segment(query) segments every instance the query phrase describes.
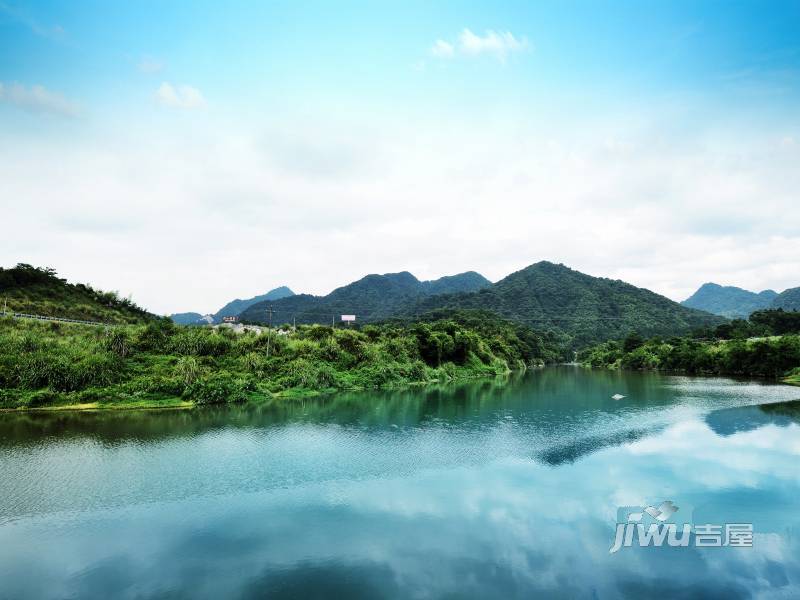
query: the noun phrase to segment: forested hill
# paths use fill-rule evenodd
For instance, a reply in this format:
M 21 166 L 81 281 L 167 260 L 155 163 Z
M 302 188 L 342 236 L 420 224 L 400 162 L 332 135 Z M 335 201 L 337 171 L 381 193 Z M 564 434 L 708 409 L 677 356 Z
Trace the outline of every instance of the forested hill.
M 84 284 L 71 284 L 59 277 L 55 271 L 51 269 L 34 267 L 26 264 L 19 264 L 15 267 L 8 269 L 0 268 L 0 311 L 6 305 L 9 312 L 14 312 L 111 323 L 141 323 L 156 317 L 140 307 L 130 300 L 119 297 L 116 292 L 103 292 Z
M 236 299 L 229 302 L 214 314 L 204 315 L 194 312 L 179 313 L 171 314 L 170 317 L 175 324 L 186 325 L 203 325 L 213 323 L 222 323 L 223 317 L 232 316 L 237 316 L 252 305 L 262 301 L 275 300 L 296 295 L 291 289 L 285 286 L 282 286 L 271 290 L 264 294 L 247 299 Z
M 258 302 L 247 309 L 240 315 L 243 320 L 263 322 L 267 317 L 267 309 L 272 309 L 274 323 L 291 322 L 293 318 L 299 323 L 329 323 L 332 317 L 344 314 L 356 314 L 360 321 L 377 321 L 391 317 L 421 299 L 432 295 L 474 291 L 492 284 L 487 279 L 475 272 L 468 272 L 431 281 L 420 281 L 409 272 L 400 272 L 380 275 L 372 274 L 345 286 L 338 288 L 326 296 L 316 296 L 302 294 L 274 301 Z
M 480 274 L 474 271 L 469 271 L 460 274 L 442 277 L 436 280 L 424 281 L 421 282 L 422 288 L 426 294 L 433 295 L 459 293 L 475 291 L 491 285 L 490 281 Z
M 578 348 L 595 342 L 621 338 L 634 331 L 644 336 L 684 334 L 698 327 L 714 325 L 724 322 L 724 318 L 686 307 L 653 292 L 621 281 L 589 276 L 561 265 L 543 261 L 511 274 L 493 285 L 471 293 L 424 298 L 412 306 L 406 306 L 403 312 L 409 316 L 440 308 L 457 309 L 484 309 L 539 330 L 551 330 L 567 334 L 571 347 Z
M 202 314 L 194 312 L 187 312 L 183 313 L 178 313 L 170 314 L 169 317 L 174 323 L 181 325 L 193 325 L 200 324 L 200 322 L 204 317 Z M 205 320 L 203 323 L 206 324 Z
M 779 295 L 774 290 L 767 290 L 757 293 L 733 286 L 723 286 L 713 283 L 705 283 L 690 297 L 681 303 L 684 306 L 705 311 L 730 318 L 746 318 L 754 311 L 770 307 L 772 302 Z
M 778 309 L 800 311 L 800 287 L 797 287 L 788 289 L 777 295 L 769 306 L 774 309 Z
M 296 295 L 291 289 L 285 286 L 282 286 L 271 290 L 265 294 L 244 300 L 238 299 L 229 302 L 213 315 L 215 322 L 220 323 L 223 317 L 228 316 L 238 316 L 245 310 L 251 306 L 260 302 L 278 300 Z

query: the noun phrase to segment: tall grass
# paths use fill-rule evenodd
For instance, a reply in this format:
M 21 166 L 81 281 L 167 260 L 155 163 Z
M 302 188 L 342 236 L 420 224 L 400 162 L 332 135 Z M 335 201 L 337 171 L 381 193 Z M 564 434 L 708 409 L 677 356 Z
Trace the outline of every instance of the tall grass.
M 291 390 L 302 391 L 357 389 L 399 386 L 416 382 L 445 381 L 466 377 L 501 374 L 535 359 L 518 350 L 526 346 L 510 332 L 480 332 L 450 320 L 409 326 L 370 326 L 360 330 L 301 325 L 295 332 L 276 334 L 235 333 L 226 329 L 179 327 L 166 320 L 106 329 L 73 324 L 51 324 L 0 319 L 0 405 L 8 407 L 91 401 L 122 403 L 170 397 L 187 399 L 200 403 L 235 402 Z

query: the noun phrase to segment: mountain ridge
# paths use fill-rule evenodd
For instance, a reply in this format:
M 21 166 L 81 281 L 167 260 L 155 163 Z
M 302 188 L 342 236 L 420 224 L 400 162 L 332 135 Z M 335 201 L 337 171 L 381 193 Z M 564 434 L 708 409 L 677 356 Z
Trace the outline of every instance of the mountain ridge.
M 800 287 L 796 287 L 794 288 L 790 288 L 785 290 L 776 296 L 773 300 L 770 308 L 788 310 L 800 310 Z
M 273 317 L 279 322 L 295 321 L 299 323 L 319 322 L 329 323 L 342 314 L 356 314 L 359 320 L 375 321 L 392 317 L 404 306 L 423 297 L 442 293 L 470 291 L 491 285 L 490 281 L 478 273 L 471 271 L 422 282 L 407 270 L 395 273 L 369 274 L 356 281 L 335 289 L 324 297 L 302 294 L 272 302 L 261 302 L 253 305 L 240 314 L 242 320 L 265 321 L 268 308 L 272 310 Z
M 633 332 L 646 336 L 686 334 L 693 329 L 723 323 L 724 318 L 684 306 L 652 291 L 618 280 L 592 276 L 549 261 L 540 261 L 507 276 L 491 286 L 472 293 L 433 297 L 420 302 L 405 312 L 409 315 L 436 309 L 478 309 L 489 310 L 503 317 L 529 326 L 535 329 L 550 329 L 565 335 L 573 347 L 609 339 L 618 339 Z
M 203 314 L 194 312 L 174 313 L 168 316 L 177 324 L 186 325 L 216 323 L 221 323 L 223 318 L 227 316 L 237 316 L 242 312 L 254 304 L 265 301 L 280 299 L 296 295 L 288 286 L 280 286 L 269 291 L 264 294 L 247 299 L 240 299 L 238 298 L 227 303 L 215 313 Z
M 286 286 L 281 286 L 271 290 L 264 294 L 247 299 L 236 299 L 229 302 L 225 305 L 213 315 L 215 323 L 221 322 L 223 317 L 228 316 L 237 316 L 254 304 L 265 301 L 282 299 L 282 298 L 294 296 L 296 293 Z
M 681 303 L 684 306 L 701 310 L 729 318 L 746 318 L 754 311 L 772 307 L 771 304 L 780 294 L 770 289 L 759 292 L 754 292 L 734 286 L 724 286 L 711 282 L 707 282 L 700 286 L 697 291 Z
M 340 288 L 323 297 L 301 295 L 271 303 L 258 303 L 240 315 L 245 320 L 264 322 L 271 308 L 274 322 L 305 322 L 334 323 L 340 314 L 356 314 L 359 322 L 371 322 L 395 318 L 410 319 L 438 310 L 487 310 L 507 319 L 541 330 L 551 330 L 565 337 L 574 346 L 622 337 L 634 331 L 642 335 L 681 335 L 693 329 L 723 323 L 724 318 L 683 306 L 663 296 L 618 280 L 594 277 L 555 263 L 540 261 L 513 273 L 493 284 L 484 279 L 475 289 L 464 290 L 462 286 L 427 286 L 406 271 L 381 275 L 370 275 Z M 451 289 L 455 291 L 436 294 L 426 293 L 425 289 Z M 469 278 L 469 274 L 459 274 L 456 280 Z

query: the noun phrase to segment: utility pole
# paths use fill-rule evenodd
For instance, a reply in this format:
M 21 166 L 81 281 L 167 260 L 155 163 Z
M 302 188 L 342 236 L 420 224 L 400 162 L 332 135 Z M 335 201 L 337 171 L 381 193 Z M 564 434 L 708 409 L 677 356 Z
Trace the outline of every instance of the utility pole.
M 297 316 L 293 315 L 293 332 L 297 333 L 296 332 L 296 317 Z
M 268 329 L 268 338 L 267 342 L 266 355 L 268 359 L 270 354 L 271 330 L 272 326 L 273 308 L 270 306 L 267 310 L 269 320 Z

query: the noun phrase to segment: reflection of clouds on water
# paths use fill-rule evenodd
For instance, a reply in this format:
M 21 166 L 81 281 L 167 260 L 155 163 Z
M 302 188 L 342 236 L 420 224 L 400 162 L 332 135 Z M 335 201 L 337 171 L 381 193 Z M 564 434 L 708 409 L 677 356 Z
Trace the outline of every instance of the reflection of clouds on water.
M 193 597 L 327 594 L 361 597 L 436 596 L 456 591 L 471 597 L 517 597 L 535 595 L 578 597 L 607 596 L 652 597 L 657 591 L 699 597 L 742 597 L 797 592 L 800 578 L 799 546 L 796 539 L 757 533 L 754 549 L 629 549 L 609 555 L 616 506 L 668 498 L 678 502 L 703 497 L 724 502 L 726 495 L 761 489 L 761 499 L 779 506 L 791 503 L 800 488 L 796 468 L 800 426 L 769 426 L 721 438 L 701 420 L 672 425 L 656 435 L 625 445 L 602 449 L 556 468 L 521 457 L 502 457 L 485 464 L 445 465 L 379 477 L 343 478 L 307 482 L 255 493 L 212 496 L 153 505 L 142 504 L 85 513 L 59 514 L 19 520 L 12 529 L 0 527 L 0 562 L 7 572 L 29 572 L 31 576 L 14 580 L 21 595 L 101 597 L 98 591 L 122 585 L 134 596 L 190 590 Z M 780 514 L 785 527 L 800 525 L 791 510 Z M 753 506 L 759 513 L 770 508 Z
M 376 394 L 347 394 L 318 401 L 156 415 L 23 416 L 0 422 L 0 576 L 10 597 L 298 597 L 436 597 L 454 593 L 467 597 L 747 597 L 800 596 L 800 543 L 786 532 L 800 528 L 795 501 L 800 493 L 800 426 L 782 406 L 766 410 L 752 405 L 793 399 L 797 389 L 731 381 L 552 369 L 509 381 Z M 609 555 L 617 507 L 649 504 L 669 499 L 682 507 L 679 515 L 703 515 L 710 522 L 754 522 L 756 533 L 754 549 L 628 549 Z M 617 391 L 627 396 L 617 403 L 609 398 Z
M 791 402 L 773 403 L 756 406 L 749 406 L 716 410 L 706 415 L 705 420 L 718 435 L 729 435 L 736 432 L 753 430 L 768 424 L 773 424 L 786 427 L 792 423 L 800 423 L 800 400 Z
M 787 426 L 765 425 L 755 430 L 746 431 L 723 437 L 716 434 L 706 423 L 692 421 L 671 426 L 661 435 L 641 440 L 626 448 L 630 453 L 641 456 L 665 456 L 674 471 L 681 471 L 684 478 L 697 478 L 708 487 L 723 487 L 729 485 L 756 485 L 773 478 L 800 479 L 797 462 L 800 451 L 800 426 L 793 423 Z

